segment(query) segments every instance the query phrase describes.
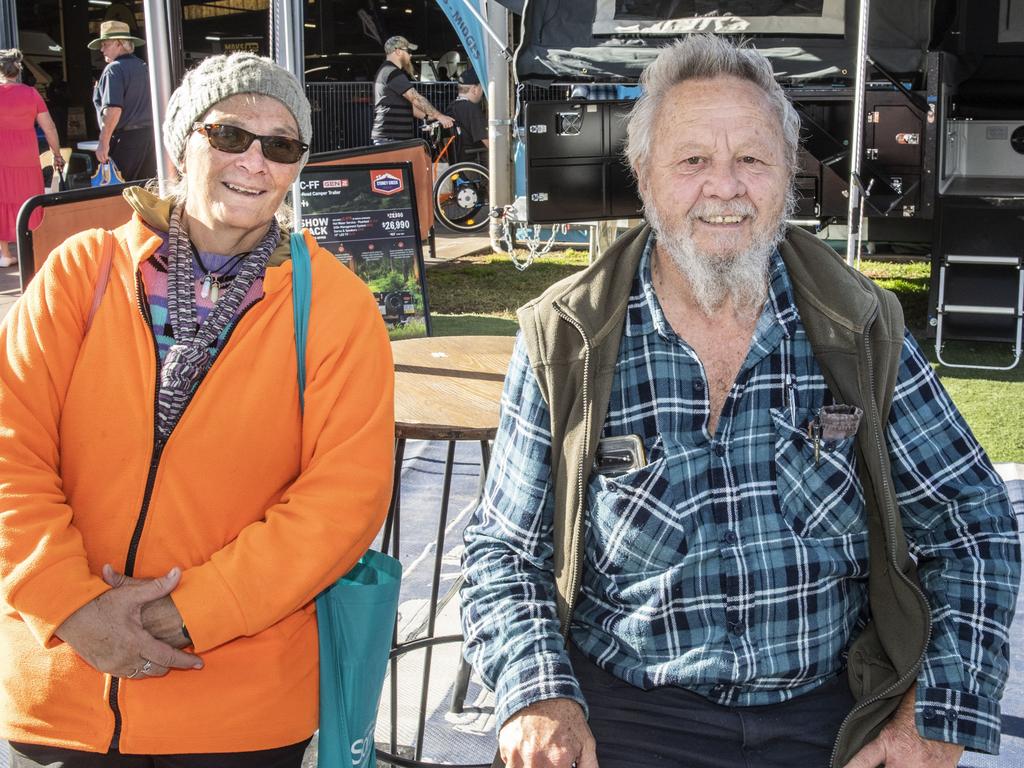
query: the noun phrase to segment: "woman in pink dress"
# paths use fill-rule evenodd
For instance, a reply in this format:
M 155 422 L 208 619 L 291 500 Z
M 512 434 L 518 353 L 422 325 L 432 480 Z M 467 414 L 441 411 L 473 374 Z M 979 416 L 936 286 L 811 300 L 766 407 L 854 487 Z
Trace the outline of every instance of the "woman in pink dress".
M 0 154 L 0 267 L 17 266 L 17 259 L 13 257 L 9 243 L 16 240 L 16 221 L 18 213 L 26 199 L 44 192 L 35 127 L 36 122 L 41 127 L 53 154 L 55 168 L 61 170 L 64 165 L 56 129 L 44 102 L 35 89 L 18 82 L 22 68 L 22 53 L 17 49 L 0 49 L 0 146 L 3 150 Z

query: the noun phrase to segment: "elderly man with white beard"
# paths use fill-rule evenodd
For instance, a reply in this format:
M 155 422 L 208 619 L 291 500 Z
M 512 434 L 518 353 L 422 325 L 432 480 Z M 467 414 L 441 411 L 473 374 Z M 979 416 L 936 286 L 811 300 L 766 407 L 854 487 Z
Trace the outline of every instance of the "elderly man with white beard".
M 512 768 L 845 766 L 849 768 L 949 768 L 965 749 L 998 753 L 1001 697 L 1008 670 L 1008 638 L 1021 568 L 1017 533 L 1004 486 L 909 334 L 896 299 L 854 271 L 814 235 L 786 227 L 797 160 L 799 119 L 762 55 L 714 37 L 695 36 L 665 49 L 641 77 L 644 90 L 629 118 L 627 152 L 650 222 L 625 234 L 586 270 L 557 284 L 519 311 L 521 330 L 505 384 L 501 420 L 484 494 L 465 536 L 463 607 L 465 655 L 495 694 L 500 761 Z

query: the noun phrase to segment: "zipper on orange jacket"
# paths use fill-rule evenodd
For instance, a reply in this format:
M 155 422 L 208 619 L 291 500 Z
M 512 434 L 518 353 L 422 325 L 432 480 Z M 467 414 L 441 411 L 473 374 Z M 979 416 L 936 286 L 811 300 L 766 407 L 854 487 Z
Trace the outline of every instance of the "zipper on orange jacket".
M 142 502 L 130 542 L 123 573 L 130 577 L 134 575 L 135 562 L 139 545 L 147 517 L 156 475 L 166 441 L 160 442 L 157 429 L 156 418 L 159 400 L 159 380 L 161 363 L 155 335 L 152 329 L 152 321 L 148 316 L 143 301 L 145 293 L 140 272 L 136 272 L 136 305 L 148 330 L 152 341 L 156 364 L 154 399 L 153 449 Z M 117 701 L 120 679 L 113 676 L 108 697 L 108 703 L 114 715 L 115 723 L 109 750 L 118 750 L 122 723 L 121 715 Z M 263 300 L 262 296 L 250 304 L 228 327 L 221 353 L 225 350 L 228 342 L 236 327 L 251 309 Z M 205 373 L 188 399 L 183 409 L 182 414 L 188 407 L 206 375 Z
M 140 511 L 130 543 L 123 572 L 127 576 L 133 576 L 138 544 L 146 518 L 162 450 L 162 445 L 159 441 L 156 424 L 156 413 L 158 406 L 160 360 L 157 342 L 152 327 L 152 321 L 148 318 L 143 304 L 144 288 L 140 272 L 136 272 L 136 305 L 149 332 L 156 364 L 155 369 L 153 443 L 150 465 Z M 118 750 L 122 721 L 121 715 L 117 701 L 120 678 L 112 677 L 108 698 L 108 703 L 112 711 L 115 723 L 109 750 Z

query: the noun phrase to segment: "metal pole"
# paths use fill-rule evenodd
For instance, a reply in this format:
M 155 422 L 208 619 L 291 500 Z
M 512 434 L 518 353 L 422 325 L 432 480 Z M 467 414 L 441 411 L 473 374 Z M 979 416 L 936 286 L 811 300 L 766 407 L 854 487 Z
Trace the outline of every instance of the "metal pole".
M 488 64 L 488 109 L 490 114 L 488 134 L 489 138 L 488 160 L 490 181 L 489 192 L 489 204 L 491 208 L 503 209 L 512 202 L 511 146 L 511 119 L 510 84 L 512 73 L 512 65 L 506 56 L 507 44 L 509 37 L 509 11 L 495 0 L 486 0 L 488 21 L 498 41 L 505 40 L 505 45 L 490 38 L 485 38 Z M 502 221 L 491 216 L 489 223 L 489 232 L 492 250 L 500 250 Z
M 462 0 L 464 5 L 480 24 L 502 51 L 502 55 L 508 60 L 512 60 L 513 53 L 508 46 L 507 33 L 504 39 L 493 29 L 481 15 L 479 10 L 474 7 L 474 0 Z
M 848 223 L 846 261 L 852 267 L 859 259 L 861 212 L 863 206 L 860 184 L 860 173 L 863 150 L 864 107 L 868 48 L 868 32 L 870 0 L 860 0 L 858 40 L 856 58 L 856 69 L 853 120 L 851 133 Z
M 276 62 L 290 71 L 304 84 L 304 31 L 304 8 L 301 0 L 271 0 L 271 47 L 272 55 Z
M 65 26 L 64 0 L 59 0 L 58 7 L 58 12 L 60 24 L 59 31 L 59 43 L 62 49 L 61 63 L 62 77 L 66 85 L 68 80 L 68 62 L 66 54 L 67 42 L 67 38 Z M 64 129 L 66 129 L 66 119 Z M 1 3 L 5 0 L 0 0 Z
M 170 65 L 170 72 L 171 82 L 176 85 L 181 82 L 186 70 L 184 53 L 185 47 L 183 33 L 183 19 L 182 0 L 166 0 L 167 33 L 170 44 L 167 52 Z
M 16 0 L 0 0 L 0 49 L 5 49 L 18 47 L 19 42 Z
M 301 87 L 305 88 L 304 79 L 304 5 L 302 0 L 272 0 L 270 7 L 270 34 L 272 55 L 276 62 L 293 73 L 299 82 Z M 293 227 L 296 232 L 301 231 L 301 191 L 298 177 L 292 188 Z
M 153 119 L 153 140 L 156 148 L 157 171 L 161 194 L 166 191 L 167 182 L 177 175 L 172 162 L 163 149 L 162 128 L 168 101 L 175 84 L 172 76 L 170 59 L 165 53 L 172 50 L 169 33 L 168 14 L 181 6 L 176 2 L 165 3 L 154 0 L 145 0 L 143 4 L 147 44 L 151 52 L 148 63 Z

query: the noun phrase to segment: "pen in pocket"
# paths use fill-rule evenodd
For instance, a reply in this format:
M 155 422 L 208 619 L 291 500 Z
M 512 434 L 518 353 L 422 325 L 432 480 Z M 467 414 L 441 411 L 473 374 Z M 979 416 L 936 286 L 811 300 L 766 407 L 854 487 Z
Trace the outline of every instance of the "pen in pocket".
M 787 377 L 787 386 L 788 404 L 790 413 L 791 423 L 793 427 L 797 427 L 796 405 L 795 382 L 795 378 L 791 373 Z

